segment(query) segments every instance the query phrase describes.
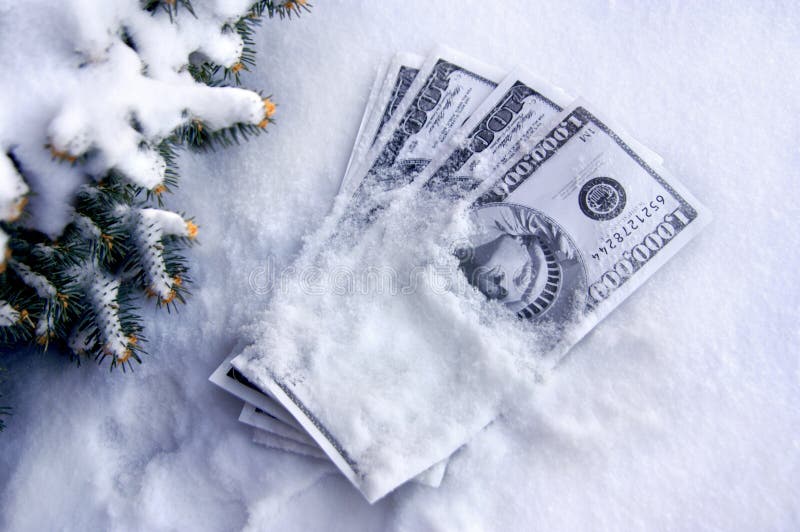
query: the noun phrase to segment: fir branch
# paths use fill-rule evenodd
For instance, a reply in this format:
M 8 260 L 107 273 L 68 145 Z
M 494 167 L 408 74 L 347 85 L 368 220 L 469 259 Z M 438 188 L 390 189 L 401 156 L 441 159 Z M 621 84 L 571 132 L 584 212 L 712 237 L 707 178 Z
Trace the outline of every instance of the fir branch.
M 241 86 L 240 72 L 249 71 L 256 66 L 255 33 L 262 22 L 265 14 L 271 19 L 276 15 L 282 19 L 294 16 L 300 16 L 302 12 L 311 12 L 312 4 L 306 0 L 286 0 L 282 2 L 276 2 L 272 0 L 261 0 L 254 3 L 247 14 L 234 22 L 225 24 L 222 29 L 224 33 L 236 31 L 241 38 L 244 46 L 238 62 L 230 67 L 221 66 L 207 60 L 198 53 L 186 68 L 196 81 L 212 86 L 232 84 L 236 86 Z
M 174 18 L 178 15 L 180 5 L 196 18 L 197 16 L 194 11 L 193 7 L 190 0 L 143 0 L 143 8 L 153 14 L 160 8 L 167 13 L 170 19 L 170 22 L 174 22 Z
M 146 200 L 155 200 L 159 207 L 162 207 L 164 202 L 163 198 L 163 194 L 172 192 L 178 187 L 179 173 L 177 162 L 176 146 L 172 139 L 166 139 L 157 146 L 159 153 L 166 164 L 165 174 L 162 183 L 153 189 L 146 191 Z
M 0 404 L 0 432 L 5 428 L 5 422 L 3 418 L 4 417 L 11 415 L 12 411 L 11 407 L 4 405 Z M 4 379 L 0 378 L 0 387 L 5 383 Z M 4 372 L 6 370 L 0 365 L 0 372 Z M 4 394 L 0 393 L 0 398 L 1 400 Z
M 46 348 L 53 338 L 63 337 L 65 333 L 65 328 L 75 314 L 80 311 L 80 305 L 73 305 L 79 292 L 76 288 L 70 285 L 70 276 L 58 267 L 50 267 L 47 257 L 43 260 L 34 252 L 39 249 L 38 244 L 27 258 L 31 264 L 27 264 L 15 258 L 9 261 L 10 270 L 18 277 L 20 283 L 32 289 L 37 297 L 38 303 L 20 311 L 21 316 L 25 316 L 25 325 L 33 325 L 33 334 L 38 344 Z
M 24 285 L 21 280 L 13 280 L 13 272 L 5 272 L 0 283 L 0 305 L 3 309 L 3 318 L 0 322 L 0 345 L 10 346 L 17 345 L 32 339 L 34 330 L 36 325 L 31 316 L 39 315 L 43 309 L 41 301 L 30 288 Z
M 122 283 L 105 272 L 96 264 L 84 270 L 80 280 L 85 289 L 85 296 L 92 314 L 85 316 L 70 336 L 70 347 L 75 348 L 80 354 L 93 352 L 98 362 L 110 356 L 112 368 L 134 360 L 141 363 L 140 352 L 139 319 L 128 296 L 129 291 L 122 289 Z M 81 342 L 76 341 L 76 330 L 80 333 Z
M 273 0 L 260 0 L 251 7 L 251 12 L 260 18 L 265 12 L 271 18 L 277 14 L 281 19 L 285 17 L 291 18 L 292 15 L 300 16 L 303 11 L 309 12 L 313 5 L 306 0 L 286 0 L 277 2 Z
M 265 132 L 265 127 L 261 127 L 252 124 L 238 123 L 226 128 L 215 130 L 210 130 L 201 122 L 196 120 L 176 130 L 174 137 L 175 142 L 183 144 L 196 151 L 215 151 L 218 147 L 225 148 L 250 139 Z M 272 123 L 271 119 L 266 123 Z
M 131 256 L 124 270 L 129 272 L 148 296 L 155 297 L 158 305 L 169 305 L 176 300 L 183 302 L 186 294 L 187 268 L 179 249 L 195 238 L 197 229 L 194 223 L 173 212 L 149 208 L 133 210 L 130 215 L 131 231 L 136 247 L 136 253 Z

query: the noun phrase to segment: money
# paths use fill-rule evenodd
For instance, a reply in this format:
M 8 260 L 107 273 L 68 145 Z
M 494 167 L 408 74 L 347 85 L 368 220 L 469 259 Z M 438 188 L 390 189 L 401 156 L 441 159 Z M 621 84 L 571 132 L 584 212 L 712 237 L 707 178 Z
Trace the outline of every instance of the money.
M 424 169 L 436 155 L 437 151 L 492 91 L 506 74 L 501 70 L 487 65 L 446 48 L 440 48 L 424 62 L 407 92 L 413 96 L 403 98 L 392 115 L 382 128 L 377 140 L 367 155 L 364 164 L 353 172 L 360 177 L 345 217 L 360 219 L 371 214 L 380 203 L 376 204 L 376 195 L 407 185 Z
M 371 118 L 375 113 L 376 101 L 386 82 L 384 78 L 387 74 L 388 64 L 384 63 L 378 68 L 367 99 L 367 103 L 356 135 L 356 139 L 345 169 L 345 172 L 340 183 L 340 193 L 346 185 L 351 168 L 356 161 L 360 161 L 365 149 L 366 142 L 364 140 L 365 134 L 365 130 Z
M 353 168 L 363 163 L 366 154 L 375 143 L 384 127 L 390 120 L 405 97 L 419 70 L 422 65 L 424 58 L 415 54 L 405 53 L 398 53 L 393 59 L 387 68 L 381 70 L 377 77 L 360 127 L 357 136 L 340 188 L 340 193 L 345 196 L 353 194 Z M 386 73 L 378 88 L 378 82 L 382 72 Z
M 473 247 L 462 251 L 461 267 L 469 281 L 487 297 L 501 302 L 522 319 L 550 322 L 560 333 L 548 355 L 553 363 L 646 280 L 710 221 L 708 210 L 667 170 L 649 164 L 625 133 L 613 130 L 580 100 L 567 108 L 538 143 L 495 171 L 491 179 L 478 188 L 472 207 L 472 216 L 478 229 Z
M 562 90 L 543 81 L 521 68 L 517 68 L 508 75 L 463 125 L 455 140 L 456 147 L 451 150 L 443 149 L 418 177 L 418 182 L 426 191 L 446 196 L 455 200 L 468 194 L 476 188 L 485 177 L 496 171 L 499 166 L 506 164 L 518 154 L 525 144 L 541 135 L 543 129 L 574 99 Z
M 353 245 L 391 209 L 410 209 L 413 202 L 456 211 L 466 206 L 470 236 L 454 248 L 459 274 L 485 303 L 505 312 L 505 319 L 534 323 L 537 332 L 523 342 L 544 366 L 554 367 L 566 352 L 710 222 L 710 214 L 664 166 L 661 157 L 579 100 L 519 67 L 507 73 L 446 48 L 439 48 L 426 58 L 400 53 L 376 76 L 333 211 L 297 261 L 301 268 L 317 265 L 314 258 L 331 249 L 334 238 L 344 233 Z M 430 353 L 423 368 L 406 363 L 403 352 L 364 353 L 347 348 L 348 337 L 316 336 L 305 320 L 318 324 L 339 303 L 309 304 L 309 314 L 295 309 L 302 290 L 286 298 L 288 313 L 270 312 L 258 327 L 281 331 L 279 346 L 293 339 L 286 331 L 303 331 L 288 355 L 269 357 L 258 342 L 228 357 L 210 379 L 246 402 L 239 419 L 258 428 L 260 443 L 292 452 L 322 453 L 372 502 L 409 480 L 437 487 L 446 473 L 448 457 L 499 415 L 490 403 L 494 391 L 473 387 L 452 359 L 434 357 L 443 339 L 422 334 L 413 342 L 415 352 Z M 361 374 L 379 376 L 377 383 L 361 378 Z M 376 403 L 393 405 L 394 411 L 381 410 Z M 368 238 L 379 239 L 382 232 L 372 232 Z
M 314 440 L 308 436 L 295 418 L 279 403 L 254 385 L 231 365 L 232 356 L 228 356 L 208 380 L 245 402 L 238 420 L 243 423 L 276 437 L 264 436 L 259 438 L 260 444 L 296 454 L 319 457 L 320 448 Z M 437 488 L 443 480 L 448 461 L 446 458 L 420 474 L 412 480 L 421 484 Z M 308 452 L 307 446 L 313 447 L 315 452 Z M 289 440 L 303 447 L 290 444 L 285 440 Z

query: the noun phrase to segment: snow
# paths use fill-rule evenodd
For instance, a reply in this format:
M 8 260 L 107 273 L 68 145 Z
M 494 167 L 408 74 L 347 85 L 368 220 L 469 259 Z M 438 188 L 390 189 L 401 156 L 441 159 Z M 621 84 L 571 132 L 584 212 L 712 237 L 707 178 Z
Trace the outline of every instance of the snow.
M 19 314 L 10 304 L 4 303 L 0 305 L 0 326 L 8 326 L 14 324 L 19 318 Z
M 535 393 L 533 386 L 541 378 L 538 358 L 553 341 L 539 341 L 545 327 L 533 328 L 514 319 L 505 319 L 502 304 L 488 302 L 466 283 L 450 250 L 451 239 L 464 240 L 469 223 L 459 214 L 453 219 L 449 200 L 421 200 L 409 186 L 394 196 L 382 219 L 352 238 L 344 231 L 333 240 L 324 234 L 315 234 L 263 315 L 257 314 L 246 332 L 256 339 L 233 363 L 250 381 L 275 394 L 283 394 L 272 381 L 283 383 L 335 438 L 333 453 L 341 447 L 349 460 L 341 465 L 371 502 L 453 452 L 493 420 L 502 401 L 516 401 Z M 326 437 L 316 435 L 322 447 L 330 449 Z M 301 421 L 307 429 L 314 430 L 314 423 Z M 308 251 L 324 249 L 318 258 Z
M 0 219 L 6 220 L 18 218 L 20 211 L 18 202 L 23 195 L 28 192 L 28 188 L 24 181 L 15 170 L 11 161 L 7 156 L 3 155 L 0 159 Z
M 24 264 L 15 262 L 14 264 L 18 271 L 20 276 L 24 279 L 27 285 L 33 287 L 40 298 L 54 298 L 57 292 L 55 287 L 43 276 L 33 271 Z
M 516 4 L 513 10 L 477 0 L 457 11 L 451 4 L 410 1 L 386 3 L 320 3 L 300 19 L 267 22 L 258 35 L 258 72 L 245 78 L 249 87 L 262 88 L 278 102 L 277 122 L 265 138 L 213 154 L 182 156 L 183 185 L 170 201 L 179 209 L 198 215 L 201 244 L 190 251 L 195 293 L 177 315 L 146 311 L 149 356 L 133 375 L 85 364 L 77 369 L 58 357 L 20 353 L 6 358 L 8 392 L 2 399 L 16 407 L 0 440 L 1 528 L 13 530 L 70 529 L 262 529 L 285 530 L 553 529 L 792 530 L 800 526 L 800 377 L 797 269 L 800 245 L 794 225 L 800 210 L 793 194 L 800 157 L 796 74 L 800 47 L 797 6 L 780 3 L 733 7 L 713 2 L 686 4 Z M 544 78 L 593 103 L 663 157 L 666 165 L 714 212 L 716 221 L 578 345 L 543 385 L 454 456 L 440 488 L 408 484 L 371 507 L 330 464 L 269 449 L 251 442 L 251 430 L 235 420 L 242 405 L 206 381 L 209 374 L 236 344 L 240 329 L 271 297 L 249 284 L 251 271 L 286 267 L 332 206 L 377 66 L 399 49 L 423 54 L 440 41 L 507 70 L 519 62 Z M 45 57 L 37 95 L 55 83 Z M 413 326 L 427 333 L 437 324 L 418 319 Z M 10 8 L 0 3 L 0 24 Z M 24 54 L 10 54 L 16 63 L 25 63 Z M 13 123 L 29 123 L 14 112 Z

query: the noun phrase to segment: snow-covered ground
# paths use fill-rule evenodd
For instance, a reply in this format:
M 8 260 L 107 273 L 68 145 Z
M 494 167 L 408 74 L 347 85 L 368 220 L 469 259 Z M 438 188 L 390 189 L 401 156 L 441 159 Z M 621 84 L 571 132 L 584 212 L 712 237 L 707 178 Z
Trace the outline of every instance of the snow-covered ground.
M 281 106 L 269 136 L 214 155 L 193 155 L 182 158 L 184 180 L 174 204 L 199 218 L 201 246 L 192 249 L 195 294 L 179 314 L 149 313 L 146 328 L 153 355 L 131 376 L 86 364 L 77 370 L 58 357 L 20 354 L 7 361 L 14 414 L 0 440 L 0 528 L 14 530 L 160 529 L 224 530 L 529 529 L 566 530 L 795 530 L 800 528 L 800 296 L 797 178 L 800 165 L 799 126 L 800 9 L 787 2 L 746 7 L 717 2 L 512 3 L 395 1 L 391 2 L 320 2 L 310 15 L 290 21 L 267 21 L 259 35 L 260 66 L 247 85 L 272 93 Z M 514 423 L 496 422 L 454 457 L 439 490 L 410 484 L 371 506 L 327 463 L 272 451 L 251 443 L 251 430 L 235 421 L 241 404 L 207 382 L 208 375 L 236 343 L 240 326 L 270 299 L 250 285 L 262 267 L 288 264 L 331 207 L 378 63 L 398 49 L 423 53 L 440 41 L 506 69 L 520 63 L 594 104 L 663 156 L 667 164 L 716 215 L 713 224 L 579 344 Z

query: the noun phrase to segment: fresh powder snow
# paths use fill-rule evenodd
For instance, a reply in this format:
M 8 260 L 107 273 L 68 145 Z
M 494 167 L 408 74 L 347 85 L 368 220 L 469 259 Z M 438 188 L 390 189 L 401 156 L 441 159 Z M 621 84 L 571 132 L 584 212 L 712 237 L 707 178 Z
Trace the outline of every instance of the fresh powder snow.
M 8 400 L 15 408 L 0 439 L 0 528 L 12 530 L 82 529 L 305 530 L 536 530 L 790 530 L 800 528 L 800 328 L 796 186 L 800 106 L 796 76 L 800 49 L 799 8 L 779 2 L 750 7 L 719 4 L 549 3 L 409 2 L 316 2 L 311 13 L 290 21 L 267 21 L 257 35 L 258 68 L 244 83 L 273 95 L 280 107 L 266 137 L 216 153 L 182 155 L 182 183 L 169 206 L 198 215 L 201 243 L 189 252 L 195 285 L 189 303 L 174 315 L 145 311 L 149 356 L 131 375 L 84 363 L 79 369 L 58 356 L 17 353 L 5 358 Z M 508 71 L 518 63 L 596 106 L 665 159 L 665 163 L 716 215 L 713 223 L 571 351 L 564 361 L 535 384 L 522 378 L 534 368 L 513 372 L 526 338 L 498 321 L 474 318 L 480 303 L 431 299 L 429 315 L 411 315 L 396 301 L 394 329 L 369 331 L 369 308 L 357 297 L 335 317 L 345 332 L 361 335 L 364 349 L 395 343 L 400 352 L 413 352 L 415 335 L 470 344 L 487 381 L 496 383 L 498 397 L 480 396 L 481 401 L 502 401 L 505 413 L 453 455 L 439 489 L 410 482 L 372 506 L 326 461 L 272 450 L 253 442 L 252 429 L 236 421 L 242 404 L 207 382 L 208 375 L 240 342 L 243 327 L 264 311 L 291 311 L 290 288 L 271 282 L 290 266 L 332 208 L 377 68 L 398 49 L 424 54 L 441 42 Z M 27 100 L 19 109 L 0 108 L 1 122 L 14 124 L 20 139 L 30 139 L 65 101 L 80 102 L 78 81 L 60 78 L 68 47 L 49 57 L 30 37 L 47 31 L 66 39 L 83 34 L 82 50 L 106 50 L 91 2 L 71 2 L 58 9 L 83 9 L 62 21 L 38 15 L 44 10 L 0 0 L 0 41 L 6 73 L 34 67 L 40 74 L 27 95 L 3 95 L 5 101 Z M 65 215 L 55 192 L 38 200 L 54 210 L 43 230 L 56 230 Z M 64 191 L 83 178 L 62 164 L 48 178 Z M 167 77 L 173 51 L 154 34 L 152 44 Z M 405 237 L 414 224 L 399 219 L 388 231 Z M 289 335 L 319 325 L 295 320 Z M 242 2 L 217 2 L 221 17 Z M 111 108 L 128 96 L 101 95 Z M 122 15 L 109 3 L 96 17 Z M 236 43 L 218 43 L 219 61 Z M 30 101 L 41 101 L 41 112 L 23 111 Z M 91 142 L 112 142 L 99 129 Z M 142 82 L 128 69 L 121 79 Z M 444 322 L 459 324 L 458 331 L 443 330 Z M 4 147 L 16 137 L 3 129 Z

